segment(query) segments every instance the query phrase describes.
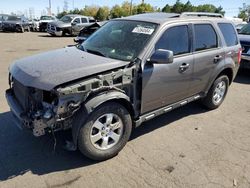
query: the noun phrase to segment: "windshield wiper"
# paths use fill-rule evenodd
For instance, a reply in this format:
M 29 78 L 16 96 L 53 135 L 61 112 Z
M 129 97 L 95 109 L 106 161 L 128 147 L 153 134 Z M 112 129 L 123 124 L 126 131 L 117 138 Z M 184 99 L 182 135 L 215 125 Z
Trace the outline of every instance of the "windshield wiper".
M 250 35 L 250 32 L 239 32 L 238 34 L 246 35 Z
M 84 51 L 88 52 L 89 53 L 90 53 L 101 56 L 106 57 L 108 57 L 106 55 L 99 51 L 86 49 Z

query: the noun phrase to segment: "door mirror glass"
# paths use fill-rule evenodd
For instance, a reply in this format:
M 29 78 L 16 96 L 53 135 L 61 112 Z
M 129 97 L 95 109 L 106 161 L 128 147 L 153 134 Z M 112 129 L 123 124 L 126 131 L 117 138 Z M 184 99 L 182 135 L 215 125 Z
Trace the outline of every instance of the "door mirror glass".
M 173 52 L 168 50 L 161 49 L 157 49 L 152 55 L 149 60 L 149 62 L 153 63 L 154 64 L 168 64 L 173 63 Z

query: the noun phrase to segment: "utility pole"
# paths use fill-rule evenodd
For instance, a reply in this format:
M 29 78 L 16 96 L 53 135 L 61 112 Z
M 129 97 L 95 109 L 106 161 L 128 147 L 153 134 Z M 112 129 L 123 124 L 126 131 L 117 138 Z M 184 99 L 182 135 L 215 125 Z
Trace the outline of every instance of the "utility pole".
M 68 12 L 68 1 L 66 0 L 64 0 L 64 4 L 63 11 Z
M 130 7 L 130 15 L 132 15 L 132 8 L 133 0 L 131 0 Z
M 51 0 L 49 0 L 49 9 L 48 14 L 51 15 L 52 14 L 51 7 Z

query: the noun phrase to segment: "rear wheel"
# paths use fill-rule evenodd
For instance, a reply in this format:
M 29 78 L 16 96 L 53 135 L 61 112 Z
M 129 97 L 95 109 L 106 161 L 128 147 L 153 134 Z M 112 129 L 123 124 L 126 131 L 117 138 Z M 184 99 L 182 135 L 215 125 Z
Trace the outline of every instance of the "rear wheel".
M 214 81 L 214 82 L 207 95 L 203 100 L 202 103 L 209 109 L 215 109 L 219 107 L 222 103 L 224 99 L 226 96 L 228 89 L 229 84 L 229 80 L 227 76 L 223 75 L 219 77 Z

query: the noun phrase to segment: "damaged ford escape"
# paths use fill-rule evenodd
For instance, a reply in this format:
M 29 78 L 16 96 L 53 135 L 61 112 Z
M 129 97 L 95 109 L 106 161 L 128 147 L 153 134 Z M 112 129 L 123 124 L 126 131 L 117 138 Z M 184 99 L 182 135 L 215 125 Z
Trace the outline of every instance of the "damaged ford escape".
M 186 14 L 148 13 L 112 20 L 107 23 L 80 45 L 56 50 L 18 60 L 9 67 L 9 82 L 10 88 L 6 92 L 6 98 L 15 118 L 21 127 L 32 130 L 34 136 L 41 136 L 49 132 L 70 129 L 72 130 L 73 145 L 89 158 L 96 160 L 105 160 L 118 154 L 128 141 L 133 127 L 137 127 L 144 122 L 195 100 L 199 100 L 209 109 L 215 109 L 221 105 L 238 70 L 241 56 L 241 49 L 235 29 L 231 22 L 216 14 L 199 13 L 190 15 Z

